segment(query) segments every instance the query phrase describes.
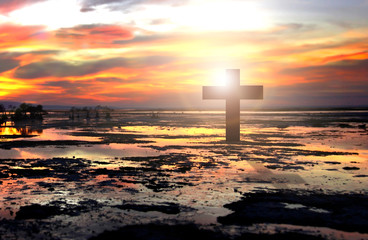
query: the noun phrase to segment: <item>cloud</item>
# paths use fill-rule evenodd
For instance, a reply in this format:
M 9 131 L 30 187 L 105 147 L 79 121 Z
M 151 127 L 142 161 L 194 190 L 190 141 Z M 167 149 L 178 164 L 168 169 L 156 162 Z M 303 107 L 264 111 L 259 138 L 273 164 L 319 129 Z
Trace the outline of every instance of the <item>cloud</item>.
M 123 66 L 127 65 L 126 60 L 124 59 L 119 59 L 110 59 L 98 61 L 83 62 L 76 64 L 60 61 L 45 61 L 34 63 L 29 64 L 21 67 L 16 70 L 14 76 L 17 78 L 30 79 L 46 77 L 52 76 L 56 77 L 77 76 L 81 76 L 96 73 L 101 71 L 119 66 Z
M 82 86 L 85 87 L 85 86 L 89 86 L 101 84 L 110 83 L 120 84 L 126 82 L 132 82 L 120 78 L 112 77 L 108 77 L 104 78 L 90 78 L 92 79 L 74 81 L 66 80 L 48 81 L 39 85 L 43 86 L 54 87 L 70 88 L 74 88 Z
M 311 79 L 315 78 L 316 79 L 327 79 L 325 80 L 335 79 L 358 80 L 363 80 L 368 81 L 368 58 L 363 60 L 344 60 L 324 65 L 312 66 L 296 68 L 291 68 L 282 70 L 281 73 L 289 75 L 300 76 L 307 76 Z
M 270 33 L 275 34 L 296 34 L 307 33 L 317 29 L 317 25 L 316 24 L 312 24 L 298 23 L 293 22 L 289 23 L 278 24 L 273 28 L 272 28 Z
M 121 45 L 130 44 L 142 43 L 153 42 L 163 40 L 173 40 L 174 38 L 175 37 L 168 35 L 157 34 L 153 35 L 149 35 L 137 36 L 131 39 L 123 40 L 117 40 L 113 41 L 113 44 L 117 44 Z
M 94 7 L 101 6 L 105 6 L 109 8 L 110 10 L 114 11 L 127 10 L 134 6 L 138 5 L 147 4 L 162 4 L 172 6 L 174 6 L 172 7 L 184 5 L 189 0 L 123 0 L 125 1 L 119 0 L 84 0 L 82 4 L 82 6 L 81 11 L 84 12 L 93 11 Z
M 76 81 L 68 80 L 64 80 L 48 81 L 37 85 L 39 88 L 44 90 L 47 89 L 52 89 L 57 90 L 61 93 L 68 95 L 77 95 L 81 97 L 88 95 L 94 95 L 110 97 L 121 97 L 122 93 L 121 94 L 121 89 L 117 88 L 111 88 L 111 84 L 114 84 L 114 86 L 121 85 L 125 83 L 129 84 L 133 82 L 138 82 L 142 80 L 138 79 L 129 79 L 129 80 L 113 77 L 107 78 L 95 78 L 80 80 L 74 80 Z
M 175 59 L 173 57 L 163 56 L 147 56 L 149 57 L 129 58 L 113 58 L 93 61 L 89 61 L 81 62 L 75 64 L 67 62 L 59 61 L 53 61 L 47 60 L 35 63 L 32 63 L 18 68 L 15 72 L 14 77 L 19 78 L 26 79 L 30 79 L 48 77 L 52 76 L 55 77 L 78 76 L 82 76 L 92 74 L 114 68 L 131 68 L 138 69 L 148 67 L 161 65 L 169 63 Z
M 90 12 L 96 10 L 94 8 L 90 7 L 83 7 L 79 10 L 82 12 Z
M 359 51 L 361 52 L 357 52 L 348 54 L 341 54 L 325 57 L 322 62 L 330 62 L 342 60 L 348 59 L 352 57 L 368 57 L 368 51 Z
M 36 50 L 34 51 L 14 51 L 12 52 L 8 51 L 4 52 L 0 52 L 0 72 L 9 70 L 14 68 L 20 65 L 20 64 L 24 58 L 33 60 L 37 58 L 37 59 L 41 59 L 47 57 L 49 57 L 49 55 L 54 55 L 59 53 L 63 51 L 57 50 Z
M 277 0 L 270 0 L 266 1 L 258 1 L 262 4 L 269 9 L 271 9 L 281 15 L 285 18 L 290 18 L 299 19 L 302 21 L 325 21 L 329 19 L 339 19 L 339 21 L 358 21 L 365 18 L 366 14 L 367 8 L 365 0 L 350 0 L 348 1 L 344 0 L 324 1 L 320 1 L 312 0 L 314 1 L 298 0 L 299 1 L 291 0 L 285 0 L 281 1 Z
M 63 51 L 59 50 L 53 50 L 49 49 L 51 50 L 41 50 L 27 51 L 23 51 L 5 52 L 0 52 L 0 57 L 15 58 L 22 57 L 20 56 L 27 55 L 52 55 L 57 54 Z
M 40 83 L 40 88 L 43 89 L 52 89 L 57 90 L 65 96 L 70 95 L 78 96 L 80 97 L 98 92 L 98 90 L 101 90 L 101 86 L 100 88 L 94 81 L 79 81 L 59 80 L 61 81 L 56 81 L 48 82 L 41 84 Z
M 113 42 L 120 41 L 129 40 L 134 37 L 132 29 L 123 27 L 116 25 L 94 24 L 88 25 L 79 25 L 72 28 L 63 28 L 56 31 L 55 34 L 57 41 L 63 43 L 65 39 L 68 43 L 66 44 L 73 45 L 78 48 L 83 48 L 87 47 L 91 48 L 108 47 L 113 47 Z
M 48 39 L 49 35 L 44 31 L 45 27 L 41 26 L 24 26 L 13 24 L 0 24 L 0 49 L 16 47 L 28 44 L 35 42 L 44 41 Z
M 48 104 L 52 101 L 56 104 L 62 102 L 65 104 L 76 105 L 87 102 L 89 106 L 93 102 L 100 104 L 108 104 L 109 102 L 134 101 L 141 99 L 145 95 L 146 87 L 142 90 L 128 87 L 133 83 L 145 81 L 141 79 L 125 79 L 113 77 L 107 77 L 105 78 L 94 78 L 79 80 L 55 80 L 37 84 L 37 88 L 31 89 L 29 91 L 21 93 L 19 97 L 23 97 L 23 95 L 32 96 L 33 100 L 35 98 Z M 40 96 L 35 96 L 38 90 Z M 48 94 L 52 91 L 52 95 Z M 125 84 L 127 84 L 125 88 Z
M 170 19 L 162 18 L 158 18 L 160 19 L 153 19 L 150 24 L 153 25 L 157 25 L 168 24 L 172 23 Z
M 47 0 L 1 0 L 0 3 L 0 13 L 2 14 L 6 14 L 17 9 L 39 2 L 45 1 Z
M 357 38 L 353 39 L 341 40 L 339 41 L 329 40 L 325 42 L 319 43 L 308 44 L 294 45 L 290 45 L 286 47 L 280 46 L 276 48 L 273 48 L 269 50 L 263 51 L 262 54 L 268 56 L 285 56 L 293 54 L 303 53 L 307 52 L 318 51 L 325 49 L 329 49 L 346 48 L 356 46 L 354 47 L 364 48 L 368 47 L 367 42 L 368 39 L 364 38 Z
M 124 82 L 124 80 L 120 78 L 112 77 L 108 77 L 110 78 L 97 78 L 93 79 L 93 81 L 105 83 L 120 83 Z
M 21 52 L 24 54 L 42 55 L 52 55 L 57 54 L 63 51 L 59 50 L 37 50 L 38 51 Z
M 273 107 L 287 106 L 291 107 L 312 107 L 317 106 L 321 107 L 346 106 L 367 106 L 368 100 L 368 85 L 361 81 L 348 81 L 340 80 L 337 76 L 336 78 L 323 81 L 313 82 L 307 82 L 289 85 L 290 86 L 281 86 L 265 88 L 265 103 Z
M 94 7 L 101 6 L 107 6 L 110 10 L 127 9 L 128 9 L 133 6 L 136 5 L 140 4 L 146 0 L 127 0 L 123 1 L 119 0 L 84 0 L 82 4 L 81 12 L 82 10 L 86 10 L 93 11 L 94 9 Z
M 10 53 L 4 52 L 6 53 L 0 53 L 0 73 L 5 72 L 9 70 L 13 69 L 19 66 L 19 61 L 14 59 L 13 58 L 12 54 Z
M 0 73 L 7 72 L 5 71 L 11 70 L 19 66 L 22 61 L 23 58 L 35 58 L 35 56 L 52 55 L 59 53 L 61 51 L 55 50 L 39 50 L 37 51 L 28 51 L 20 52 L 22 51 L 12 52 L 0 52 Z
M 344 60 L 322 65 L 294 68 L 288 68 L 281 71 L 281 74 L 304 79 L 299 83 L 294 83 L 287 86 L 282 86 L 274 87 L 272 95 L 274 99 L 283 99 L 282 105 L 287 105 L 300 103 L 304 106 L 342 106 L 367 105 L 368 101 L 368 59 L 361 60 Z
M 122 101 L 138 99 L 142 92 L 129 90 L 125 88 L 121 88 L 111 87 L 111 83 L 118 84 L 122 84 L 125 82 L 129 82 L 122 79 L 116 78 L 102 78 L 98 79 L 90 79 L 74 81 L 68 80 L 60 80 L 47 82 L 38 85 L 38 89 L 42 92 L 53 92 L 55 96 L 50 96 L 50 98 L 57 102 L 66 101 L 69 105 L 72 98 L 74 103 L 78 105 L 82 102 L 91 101 L 89 104 L 93 102 L 97 102 L 105 104 L 112 101 Z M 41 97 L 46 101 L 45 97 Z M 49 95 L 47 94 L 39 94 L 42 95 Z M 107 80 L 106 82 L 102 80 Z M 110 84 L 105 84 L 108 82 Z

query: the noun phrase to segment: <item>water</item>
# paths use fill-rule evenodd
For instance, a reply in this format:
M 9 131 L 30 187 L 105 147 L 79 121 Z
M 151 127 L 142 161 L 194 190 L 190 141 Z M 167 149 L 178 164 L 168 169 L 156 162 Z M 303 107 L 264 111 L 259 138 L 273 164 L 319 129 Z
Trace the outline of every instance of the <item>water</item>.
M 126 201 L 133 201 L 137 203 L 155 204 L 165 202 L 174 202 L 192 208 L 172 218 L 204 224 L 217 224 L 216 218 L 230 213 L 222 206 L 240 199 L 243 193 L 249 192 L 259 189 L 298 189 L 316 191 L 322 189 L 327 192 L 367 193 L 366 181 L 368 173 L 368 111 L 339 111 L 241 112 L 241 142 L 236 144 L 225 143 L 225 119 L 224 112 L 201 112 L 197 111 L 183 112 L 161 111 L 156 118 L 151 118 L 151 112 L 134 111 L 136 112 L 115 111 L 110 119 L 82 119 L 71 121 L 63 112 L 49 114 L 42 124 L 30 125 L 21 127 L 9 124 L 0 127 L 0 168 L 2 175 L 0 189 L 0 216 L 7 219 L 13 219 L 21 206 L 37 203 L 47 204 L 53 201 L 63 199 L 69 202 L 76 202 L 80 199 L 94 199 L 109 206 Z M 129 219 L 120 219 L 132 223 L 145 223 L 159 219 L 170 220 L 170 216 L 145 214 L 135 212 L 123 213 L 129 215 Z M 121 211 L 111 210 L 110 215 L 119 218 Z M 104 215 L 104 223 L 108 224 L 110 220 Z M 91 214 L 104 214 L 102 210 Z M 60 221 L 68 221 L 66 217 Z

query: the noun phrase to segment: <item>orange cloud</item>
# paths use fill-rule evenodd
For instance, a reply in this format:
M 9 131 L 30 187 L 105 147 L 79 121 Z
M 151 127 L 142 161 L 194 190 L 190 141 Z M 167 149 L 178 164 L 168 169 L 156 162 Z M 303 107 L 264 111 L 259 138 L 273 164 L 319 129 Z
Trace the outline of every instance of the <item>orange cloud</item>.
M 333 41 L 327 38 L 322 39 L 303 33 L 303 38 L 290 40 L 297 32 L 310 30 L 298 24 L 284 26 L 278 30 L 266 32 L 160 33 L 145 32 L 134 37 L 134 28 L 103 24 L 83 25 L 46 32 L 44 28 L 39 26 L 22 26 L 3 23 L 0 27 L 0 47 L 3 53 L 0 57 L 0 77 L 4 77 L 2 83 L 6 87 L 0 93 L 0 99 L 8 99 L 38 102 L 44 104 L 63 104 L 88 105 L 99 104 L 120 106 L 138 103 L 142 106 L 176 105 L 183 101 L 187 107 L 202 103 L 200 91 L 202 85 L 216 85 L 215 78 L 212 73 L 216 70 L 228 68 L 241 68 L 241 84 L 265 84 L 265 101 L 271 100 L 285 105 L 302 101 L 308 103 L 308 96 L 318 97 L 318 101 L 322 102 L 335 96 L 344 96 L 358 92 L 361 99 L 368 89 L 363 87 L 367 80 L 367 61 L 356 61 L 368 58 L 368 53 L 362 40 L 336 37 Z M 341 61 L 349 59 L 354 61 Z
M 49 34 L 46 32 L 44 27 L 40 26 L 24 26 L 12 24 L 2 24 L 0 27 L 0 49 L 2 50 L 7 48 L 22 47 L 26 47 L 33 44 L 33 45 L 37 43 L 44 42 L 49 39 Z
M 120 26 L 114 25 L 96 25 L 82 25 L 71 28 L 64 28 L 60 29 L 55 32 L 55 41 L 72 49 L 95 48 L 105 48 L 118 47 L 114 42 L 116 41 L 129 40 L 134 37 L 132 28 L 124 28 Z
M 357 52 L 349 54 L 342 54 L 331 56 L 325 57 L 322 62 L 325 63 L 329 62 L 333 62 L 341 60 L 354 59 L 367 59 L 368 57 L 368 51 L 363 51 L 361 52 Z

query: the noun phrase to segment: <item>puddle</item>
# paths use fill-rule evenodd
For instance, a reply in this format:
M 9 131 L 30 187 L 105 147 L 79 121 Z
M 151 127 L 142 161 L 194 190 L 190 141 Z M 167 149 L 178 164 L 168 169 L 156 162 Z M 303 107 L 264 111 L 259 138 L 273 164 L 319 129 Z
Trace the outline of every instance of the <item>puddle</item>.
M 124 157 L 139 156 L 137 157 L 148 156 L 157 156 L 161 154 L 159 151 L 148 148 L 143 148 L 136 145 L 126 144 L 110 144 L 108 145 L 98 145 L 84 146 L 62 147 L 52 147 L 22 148 L 18 148 L 7 150 L 0 150 L 1 158 L 19 158 L 23 159 L 34 158 L 43 158 L 64 157 L 68 157 L 83 158 L 95 160 L 103 160 L 107 158 Z
M 17 125 L 12 122 L 8 121 L 0 125 L 0 138 L 10 138 L 22 136 L 26 137 L 42 135 L 43 131 L 41 127 L 36 125 L 27 125 L 23 124 L 21 125 Z

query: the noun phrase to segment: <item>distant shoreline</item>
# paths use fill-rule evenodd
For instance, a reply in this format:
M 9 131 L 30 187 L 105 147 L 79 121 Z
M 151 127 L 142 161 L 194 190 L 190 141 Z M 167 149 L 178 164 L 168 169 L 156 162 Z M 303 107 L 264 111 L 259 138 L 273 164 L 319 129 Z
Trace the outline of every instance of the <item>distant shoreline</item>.
M 305 107 L 299 108 L 272 108 L 256 109 L 248 108 L 240 109 L 240 111 L 261 112 L 283 112 L 304 111 L 359 111 L 368 111 L 368 107 L 323 107 L 319 108 Z M 221 109 L 185 109 L 163 108 L 136 108 L 138 109 L 130 108 L 111 108 L 115 111 L 124 112 L 181 112 L 188 112 L 192 111 L 197 112 L 225 111 L 225 108 Z M 47 111 L 58 112 L 69 112 L 69 109 L 58 109 L 46 108 Z

